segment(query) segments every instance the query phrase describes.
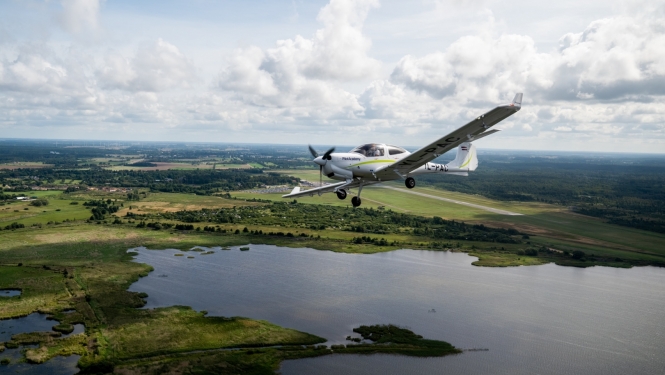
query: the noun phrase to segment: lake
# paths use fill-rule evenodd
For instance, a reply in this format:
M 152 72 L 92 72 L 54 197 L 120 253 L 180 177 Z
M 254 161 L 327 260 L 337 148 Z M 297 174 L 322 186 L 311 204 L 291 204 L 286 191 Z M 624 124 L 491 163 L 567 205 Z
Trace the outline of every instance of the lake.
M 665 374 L 665 271 L 652 267 L 625 269 L 598 267 L 584 269 L 551 265 L 503 268 L 476 267 L 471 264 L 476 258 L 460 253 L 412 250 L 402 250 L 370 255 L 346 254 L 308 249 L 295 249 L 264 245 L 251 245 L 251 251 L 213 249 L 215 254 L 185 253 L 196 258 L 175 257 L 177 250 L 153 251 L 139 248 L 135 261 L 152 265 L 155 270 L 131 286 L 130 290 L 149 293 L 146 308 L 185 305 L 220 316 L 243 316 L 264 320 L 328 338 L 330 344 L 343 343 L 353 328 L 363 324 L 395 324 L 407 327 L 427 338 L 447 341 L 462 349 L 482 348 L 490 349 L 441 358 L 415 358 L 381 355 L 337 355 L 283 362 L 281 374 L 399 374 L 403 373 L 500 374 Z
M 33 374 L 42 375 L 53 374 L 68 375 L 78 373 L 77 363 L 80 356 L 74 355 L 67 357 L 56 357 L 40 365 L 25 363 L 21 363 L 22 355 L 21 351 L 30 348 L 36 348 L 38 345 L 25 345 L 15 349 L 7 349 L 3 352 L 0 352 L 0 359 L 8 358 L 12 362 L 8 365 L 0 365 L 0 374 L 6 373 L 19 374 Z M 34 313 L 27 316 L 13 319 L 0 320 L 0 342 L 9 341 L 14 334 L 42 331 L 52 331 L 52 327 L 59 323 L 54 320 L 48 320 L 46 314 Z M 59 337 L 67 337 L 84 332 L 86 327 L 82 324 L 74 324 L 74 331 L 68 334 L 63 334 Z

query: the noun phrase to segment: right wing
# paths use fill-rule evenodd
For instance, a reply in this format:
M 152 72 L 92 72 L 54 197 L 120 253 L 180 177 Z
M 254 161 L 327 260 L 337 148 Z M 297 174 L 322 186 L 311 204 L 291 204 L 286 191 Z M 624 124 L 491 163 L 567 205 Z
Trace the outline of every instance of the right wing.
M 282 196 L 282 198 L 292 198 L 304 196 L 312 196 L 315 194 L 320 195 L 325 193 L 334 192 L 341 188 L 347 190 L 353 189 L 359 187 L 362 182 L 363 187 L 364 186 L 375 184 L 381 181 L 371 181 L 357 180 L 340 182 L 306 190 L 300 190 L 300 187 L 296 186 L 290 193 Z
M 431 161 L 450 150 L 458 146 L 462 143 L 475 140 L 496 132 L 494 129 L 490 130 L 488 129 L 515 113 L 521 109 L 522 93 L 518 93 L 511 104 L 499 106 L 475 119 L 447 135 L 425 146 L 411 154 L 393 163 L 382 168 L 374 174 L 377 178 L 386 179 L 394 178 L 397 176 L 405 176 L 410 172 Z

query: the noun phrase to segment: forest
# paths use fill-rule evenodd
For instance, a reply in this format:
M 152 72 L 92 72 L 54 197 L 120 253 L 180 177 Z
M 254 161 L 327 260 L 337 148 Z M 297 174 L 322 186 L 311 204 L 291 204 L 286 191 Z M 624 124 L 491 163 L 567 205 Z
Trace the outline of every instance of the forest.
M 656 155 L 602 154 L 542 153 L 519 151 L 487 151 L 479 154 L 480 164 L 477 170 L 466 178 L 451 176 L 425 175 L 418 179 L 419 183 L 447 190 L 480 195 L 499 200 L 510 201 L 536 201 L 565 206 L 577 213 L 601 218 L 611 223 L 665 234 L 665 157 Z

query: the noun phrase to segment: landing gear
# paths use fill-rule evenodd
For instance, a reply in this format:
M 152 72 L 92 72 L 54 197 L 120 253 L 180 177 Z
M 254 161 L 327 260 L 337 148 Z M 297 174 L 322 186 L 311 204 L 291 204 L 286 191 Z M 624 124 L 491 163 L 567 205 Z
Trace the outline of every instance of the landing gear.
M 353 198 L 352 196 L 351 202 L 353 206 L 353 207 L 357 207 L 361 205 L 361 200 L 358 196 L 354 196 Z
M 346 191 L 343 189 L 341 189 L 337 191 L 336 194 L 339 199 L 342 200 L 346 199 L 347 195 Z
M 415 179 L 411 178 L 413 177 L 409 177 L 405 180 L 405 184 L 407 188 L 411 189 L 415 187 L 416 183 Z

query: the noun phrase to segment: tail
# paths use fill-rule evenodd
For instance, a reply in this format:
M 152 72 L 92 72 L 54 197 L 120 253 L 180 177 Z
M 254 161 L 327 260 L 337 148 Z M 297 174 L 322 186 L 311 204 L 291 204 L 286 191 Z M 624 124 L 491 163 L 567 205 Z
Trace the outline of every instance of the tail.
M 458 148 L 456 158 L 447 165 L 452 168 L 474 171 L 477 168 L 478 164 L 477 154 L 475 146 L 469 142 L 463 142 Z

